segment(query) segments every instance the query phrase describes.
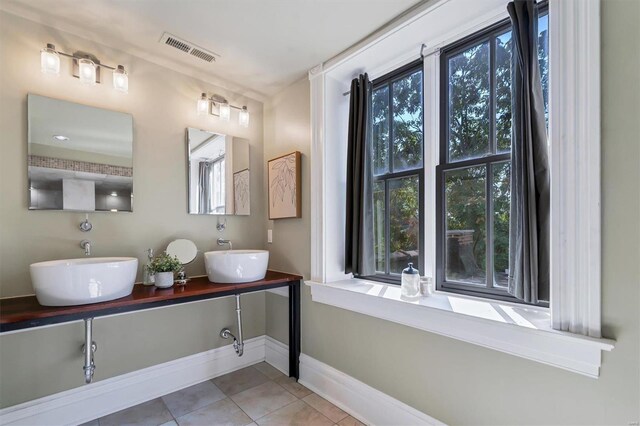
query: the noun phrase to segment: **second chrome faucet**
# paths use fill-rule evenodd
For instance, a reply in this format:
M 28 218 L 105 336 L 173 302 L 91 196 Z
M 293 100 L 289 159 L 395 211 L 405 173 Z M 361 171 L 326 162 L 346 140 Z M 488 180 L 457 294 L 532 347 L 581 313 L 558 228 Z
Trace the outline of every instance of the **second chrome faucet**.
M 90 256 L 91 254 L 91 243 L 90 241 L 85 239 L 80 242 L 80 247 L 84 249 L 85 251 L 85 256 Z
M 233 250 L 232 248 L 232 244 L 231 240 L 220 238 L 217 239 L 217 244 L 220 246 L 228 245 L 229 246 L 229 250 Z

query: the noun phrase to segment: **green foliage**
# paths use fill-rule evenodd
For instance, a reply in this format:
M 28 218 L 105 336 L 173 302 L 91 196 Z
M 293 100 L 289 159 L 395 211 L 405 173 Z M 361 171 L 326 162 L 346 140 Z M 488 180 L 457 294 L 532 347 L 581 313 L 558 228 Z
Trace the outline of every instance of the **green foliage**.
M 171 256 L 166 253 L 162 253 L 154 258 L 147 267 L 148 271 L 152 274 L 164 272 L 177 272 L 182 269 L 182 265 L 176 256 Z

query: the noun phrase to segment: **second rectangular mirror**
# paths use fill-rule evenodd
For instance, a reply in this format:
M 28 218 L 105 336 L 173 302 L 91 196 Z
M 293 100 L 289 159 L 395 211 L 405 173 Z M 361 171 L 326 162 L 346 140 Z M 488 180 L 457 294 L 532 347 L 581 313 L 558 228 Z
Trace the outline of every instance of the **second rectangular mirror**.
M 186 128 L 188 173 L 188 213 L 193 214 L 222 215 L 250 215 L 250 194 L 249 141 L 200 129 Z

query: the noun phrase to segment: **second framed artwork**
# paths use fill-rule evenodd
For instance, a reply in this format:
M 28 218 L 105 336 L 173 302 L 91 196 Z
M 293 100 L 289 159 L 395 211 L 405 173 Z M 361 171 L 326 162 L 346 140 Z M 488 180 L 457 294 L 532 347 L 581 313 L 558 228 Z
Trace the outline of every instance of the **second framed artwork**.
M 301 218 L 301 170 L 300 168 L 301 156 L 300 152 L 296 151 L 270 160 L 268 162 L 268 187 L 269 219 Z

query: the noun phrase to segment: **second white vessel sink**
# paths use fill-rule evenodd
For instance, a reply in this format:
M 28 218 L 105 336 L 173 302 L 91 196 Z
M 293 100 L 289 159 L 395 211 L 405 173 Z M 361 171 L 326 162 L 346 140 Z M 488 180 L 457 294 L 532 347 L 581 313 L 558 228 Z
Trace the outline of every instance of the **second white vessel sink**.
M 30 270 L 32 282 L 39 304 L 46 306 L 68 306 L 89 304 L 111 300 L 131 295 L 137 274 L 138 259 L 130 257 L 105 257 L 103 258 L 84 258 L 49 261 L 30 264 Z
M 215 251 L 205 252 L 205 265 L 209 281 L 217 283 L 238 283 L 256 281 L 265 278 L 269 257 L 269 252 L 265 250 L 225 250 L 223 251 Z

